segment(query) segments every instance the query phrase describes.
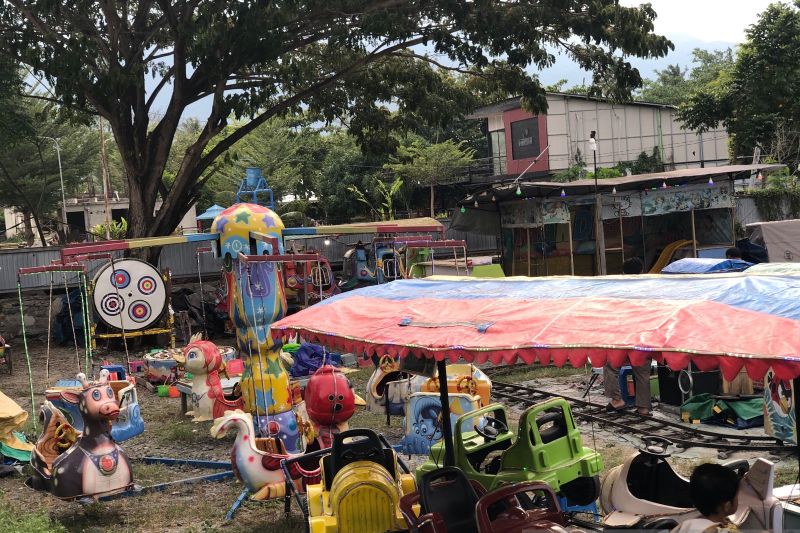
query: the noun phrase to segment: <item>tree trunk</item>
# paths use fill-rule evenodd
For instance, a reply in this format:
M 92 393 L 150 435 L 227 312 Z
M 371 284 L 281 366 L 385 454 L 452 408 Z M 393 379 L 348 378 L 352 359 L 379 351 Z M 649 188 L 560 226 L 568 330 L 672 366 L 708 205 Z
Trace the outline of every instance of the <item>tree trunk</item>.
M 435 219 L 435 204 L 434 200 L 435 194 L 435 185 L 431 183 L 430 190 L 430 216 Z
M 23 219 L 24 237 L 28 247 L 32 246 L 34 242 L 34 238 L 32 226 L 31 221 L 31 216 L 29 211 L 24 210 L 22 211 Z

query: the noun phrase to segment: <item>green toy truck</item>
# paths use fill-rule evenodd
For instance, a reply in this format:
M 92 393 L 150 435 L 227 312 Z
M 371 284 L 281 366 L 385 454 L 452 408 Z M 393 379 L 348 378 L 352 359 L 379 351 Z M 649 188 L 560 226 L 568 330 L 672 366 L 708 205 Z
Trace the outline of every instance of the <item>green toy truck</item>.
M 480 483 L 488 492 L 502 485 L 524 481 L 543 481 L 575 505 L 587 505 L 595 501 L 599 494 L 599 473 L 603 467 L 602 457 L 593 450 L 583 446 L 581 435 L 574 422 L 569 404 L 562 398 L 554 398 L 530 407 L 521 415 L 516 437 L 509 429 L 507 411 L 504 405 L 494 404 L 462 415 L 456 423 L 454 438 L 455 465 L 464 471 L 467 477 Z M 416 469 L 417 480 L 425 473 L 442 466 L 444 455 L 444 443 L 440 441 L 432 447 L 428 461 Z M 474 422 L 472 427 L 463 427 Z

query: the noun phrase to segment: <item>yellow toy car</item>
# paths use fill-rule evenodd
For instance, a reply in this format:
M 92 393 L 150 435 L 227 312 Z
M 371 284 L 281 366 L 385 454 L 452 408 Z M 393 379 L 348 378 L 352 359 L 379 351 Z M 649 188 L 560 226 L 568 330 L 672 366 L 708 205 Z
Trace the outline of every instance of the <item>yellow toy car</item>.
M 416 491 L 415 478 L 398 458 L 394 450 L 371 429 L 353 429 L 337 434 L 334 438 L 330 453 L 321 459 L 322 478 L 320 484 L 307 486 L 307 497 L 309 528 L 310 533 L 382 533 L 395 530 L 407 530 L 407 526 L 399 508 L 400 499 L 406 494 Z

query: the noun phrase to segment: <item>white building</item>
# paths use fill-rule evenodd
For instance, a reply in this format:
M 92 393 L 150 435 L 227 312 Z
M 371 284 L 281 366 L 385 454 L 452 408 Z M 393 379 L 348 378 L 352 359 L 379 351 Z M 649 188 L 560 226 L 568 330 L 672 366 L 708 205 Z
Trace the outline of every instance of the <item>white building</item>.
M 546 114 L 534 115 L 522 109 L 519 97 L 475 110 L 470 117 L 485 120 L 485 126 L 489 139 L 494 173 L 490 181 L 499 181 L 506 177 L 515 178 L 525 170 L 525 178 L 545 177 L 566 169 L 574 164 L 576 155 L 579 150 L 589 171 L 593 167 L 592 152 L 589 145 L 590 133 L 594 131 L 597 142 L 597 167 L 612 167 L 620 162 L 635 160 L 643 151 L 650 155 L 657 146 L 666 170 L 705 166 L 718 166 L 728 163 L 728 134 L 723 128 L 700 134 L 682 128 L 674 106 L 641 102 L 615 104 L 603 99 L 558 93 L 547 93 L 548 110 Z
M 88 232 L 94 227 L 106 222 L 106 209 L 103 197 L 95 196 L 91 197 L 85 196 L 80 198 L 68 198 L 66 208 L 68 222 L 73 240 L 84 240 Z M 5 208 L 4 213 L 6 228 L 6 239 L 12 239 L 18 234 L 24 232 L 23 218 L 22 214 L 12 208 Z M 123 218 L 128 218 L 129 200 L 116 195 L 108 200 L 109 219 L 119 221 Z M 177 230 L 184 233 L 197 232 L 196 209 L 193 205 L 182 219 Z M 32 226 L 36 235 L 35 223 L 31 221 Z M 156 209 L 160 208 L 160 202 L 157 202 Z M 61 214 L 60 208 L 58 214 L 60 220 Z

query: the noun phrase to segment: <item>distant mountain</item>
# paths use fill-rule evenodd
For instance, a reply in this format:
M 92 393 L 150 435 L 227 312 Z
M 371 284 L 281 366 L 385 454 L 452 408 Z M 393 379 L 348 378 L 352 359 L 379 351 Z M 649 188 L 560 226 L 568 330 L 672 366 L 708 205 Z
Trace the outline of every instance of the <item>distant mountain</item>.
M 629 61 L 638 68 L 643 78 L 654 78 L 656 70 L 662 70 L 668 65 L 678 64 L 683 68 L 692 65 L 692 51 L 696 48 L 711 50 L 723 50 L 727 48 L 735 48 L 736 44 L 727 42 L 709 42 L 685 35 L 673 35 L 669 37 L 675 46 L 675 50 L 670 52 L 666 57 L 652 60 L 645 60 L 633 58 Z M 591 72 L 584 71 L 574 62 L 563 56 L 559 56 L 554 67 L 540 72 L 541 82 L 546 85 L 554 84 L 563 79 L 567 80 L 565 88 L 590 82 L 592 76 Z

